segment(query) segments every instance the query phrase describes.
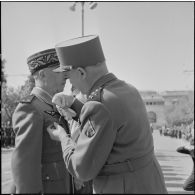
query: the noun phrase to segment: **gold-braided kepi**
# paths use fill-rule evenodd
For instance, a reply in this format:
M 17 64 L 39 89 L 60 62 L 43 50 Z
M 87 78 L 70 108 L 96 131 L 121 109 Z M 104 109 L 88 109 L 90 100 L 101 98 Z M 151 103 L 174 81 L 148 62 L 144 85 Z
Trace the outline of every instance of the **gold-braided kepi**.
M 32 55 L 27 58 L 27 63 L 29 67 L 31 74 L 33 74 L 37 71 L 42 69 L 45 68 L 53 66 L 59 67 L 60 63 L 58 57 L 54 48 L 50 49 L 49 49 L 38 52 Z

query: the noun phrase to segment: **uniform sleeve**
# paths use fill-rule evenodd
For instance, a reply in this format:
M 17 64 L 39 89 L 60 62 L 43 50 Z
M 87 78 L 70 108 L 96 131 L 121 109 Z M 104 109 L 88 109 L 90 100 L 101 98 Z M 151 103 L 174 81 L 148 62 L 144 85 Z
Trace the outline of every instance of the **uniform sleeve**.
M 39 112 L 35 110 L 31 104 L 19 104 L 14 113 L 12 119 L 14 132 L 16 132 L 16 138 L 15 149 L 12 155 L 12 164 L 11 162 L 12 167 L 13 179 L 16 186 L 16 193 L 38 193 L 42 191 L 41 165 L 42 144 L 42 140 L 43 120 L 42 116 Z
M 79 119 L 80 113 L 84 104 L 82 102 L 75 98 L 74 102 L 73 103 L 70 108 L 72 109 L 76 112 L 76 116 L 72 118 L 77 121 Z
M 81 133 L 78 139 L 76 147 L 70 138 L 64 138 L 64 140 L 61 140 L 62 144 L 63 154 L 67 169 L 69 170 L 72 175 L 83 181 L 87 181 L 92 179 L 96 177 L 101 169 L 105 163 L 112 148 L 116 135 L 116 133 L 113 128 L 113 120 L 109 112 L 104 105 L 100 103 L 95 101 L 91 101 L 86 103 L 83 107 L 80 117 L 81 125 Z

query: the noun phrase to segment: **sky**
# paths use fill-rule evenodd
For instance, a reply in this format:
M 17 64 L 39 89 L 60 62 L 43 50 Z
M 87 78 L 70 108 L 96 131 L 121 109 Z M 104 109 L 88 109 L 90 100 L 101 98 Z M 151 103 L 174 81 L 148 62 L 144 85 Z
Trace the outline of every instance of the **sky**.
M 89 6 L 89 2 L 85 2 L 84 23 L 84 31 L 85 35 L 95 34 L 99 35 L 109 71 L 113 73 L 120 79 L 135 86 L 139 90 L 152 90 L 156 91 L 175 90 L 194 90 L 194 73 L 184 71 L 194 71 L 194 2 L 115 2 L 98 2 L 98 6 L 92 11 Z M 5 65 L 5 72 L 7 75 L 7 85 L 15 87 L 22 85 L 30 73 L 26 61 L 27 57 L 39 51 L 55 47 L 56 44 L 62 41 L 81 36 L 81 28 L 82 24 L 81 15 L 81 4 L 78 2 L 76 6 L 76 11 L 72 12 L 69 8 L 74 2 L 1 2 L 1 49 L 3 58 L 7 61 Z

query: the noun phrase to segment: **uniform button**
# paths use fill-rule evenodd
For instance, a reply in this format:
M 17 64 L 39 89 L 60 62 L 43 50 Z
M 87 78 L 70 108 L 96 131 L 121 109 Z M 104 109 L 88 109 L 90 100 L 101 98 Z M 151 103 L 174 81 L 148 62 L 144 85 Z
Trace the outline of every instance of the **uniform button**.
M 49 180 L 51 178 L 48 176 L 46 176 L 46 180 Z

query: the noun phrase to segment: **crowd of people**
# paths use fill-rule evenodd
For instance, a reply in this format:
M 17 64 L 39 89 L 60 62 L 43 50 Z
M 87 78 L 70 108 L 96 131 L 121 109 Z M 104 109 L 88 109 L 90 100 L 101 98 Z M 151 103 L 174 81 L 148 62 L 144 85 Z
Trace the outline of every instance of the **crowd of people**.
M 15 145 L 15 134 L 12 127 L 8 121 L 7 123 L 3 123 L 1 126 L 1 147 L 5 148 L 14 147 Z
M 194 129 L 193 128 L 193 124 L 189 124 L 191 125 L 185 125 L 169 127 L 163 126 L 159 129 L 160 135 L 167 136 L 171 136 L 169 137 L 180 139 L 184 139 L 188 141 L 190 141 L 193 136 Z M 1 126 L 1 147 L 5 148 L 14 147 L 15 145 L 15 134 L 12 127 L 8 121 L 7 123 L 3 123 Z
M 187 154 L 192 158 L 193 164 L 192 170 L 191 174 L 187 177 L 183 185 L 183 189 L 186 191 L 194 191 L 194 121 L 190 124 L 183 124 L 179 126 L 168 127 L 164 126 L 163 126 L 159 129 L 160 135 L 169 136 L 173 138 L 179 139 L 183 139 L 187 140 L 189 144 L 178 147 L 176 151 L 183 154 Z
M 159 130 L 160 131 L 160 135 L 169 136 L 173 138 L 184 139 L 188 141 L 192 140 L 191 139 L 194 135 L 194 123 L 192 122 L 191 124 L 187 125 L 183 124 L 179 126 L 175 126 L 171 127 L 162 126 Z

